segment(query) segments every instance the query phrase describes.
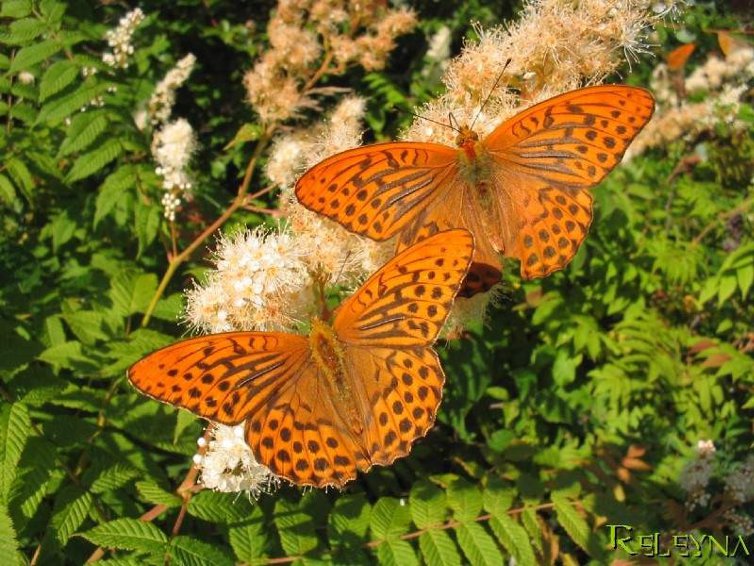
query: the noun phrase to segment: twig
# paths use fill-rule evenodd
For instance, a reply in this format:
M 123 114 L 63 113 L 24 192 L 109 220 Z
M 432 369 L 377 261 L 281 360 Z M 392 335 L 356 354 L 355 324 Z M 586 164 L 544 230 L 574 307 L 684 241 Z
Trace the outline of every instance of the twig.
M 737 206 L 718 215 L 718 217 L 703 228 L 701 231 L 691 242 L 692 246 L 699 245 L 705 236 L 711 231 L 722 221 L 729 219 L 737 214 L 745 212 L 754 202 L 754 196 L 751 196 L 743 201 Z

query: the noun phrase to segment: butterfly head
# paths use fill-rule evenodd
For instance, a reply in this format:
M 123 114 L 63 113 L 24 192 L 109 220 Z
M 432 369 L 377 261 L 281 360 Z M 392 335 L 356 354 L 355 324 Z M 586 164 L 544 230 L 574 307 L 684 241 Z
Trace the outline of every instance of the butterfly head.
M 476 154 L 474 148 L 479 139 L 478 134 L 468 126 L 461 126 L 458 130 L 458 134 L 456 138 L 456 143 L 459 148 L 463 149 L 469 158 L 473 160 Z

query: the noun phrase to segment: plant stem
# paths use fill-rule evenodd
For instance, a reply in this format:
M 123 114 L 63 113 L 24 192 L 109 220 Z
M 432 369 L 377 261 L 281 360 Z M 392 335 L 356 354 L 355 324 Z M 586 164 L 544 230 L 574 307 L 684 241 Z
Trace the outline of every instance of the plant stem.
M 243 180 L 233 201 L 223 213 L 185 248 L 181 253 L 172 257 L 159 285 L 148 306 L 141 323 L 142 328 L 147 326 L 159 300 L 164 293 L 169 283 L 180 265 L 189 259 L 193 253 L 241 207 L 247 202 L 247 196 L 252 177 L 260 156 L 275 131 L 275 125 L 270 125 L 260 138 L 248 163 Z M 251 195 L 248 199 L 254 198 L 259 195 Z

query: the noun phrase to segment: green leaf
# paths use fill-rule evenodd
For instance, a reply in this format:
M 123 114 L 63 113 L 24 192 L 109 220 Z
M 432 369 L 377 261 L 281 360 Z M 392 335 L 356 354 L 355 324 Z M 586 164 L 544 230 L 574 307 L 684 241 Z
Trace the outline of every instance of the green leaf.
M 118 138 L 110 138 L 105 141 L 99 147 L 88 153 L 84 154 L 77 158 L 70 170 L 66 176 L 66 182 L 71 183 L 83 179 L 100 171 L 111 162 L 123 153 L 123 146 Z
M 84 522 L 88 516 L 93 501 L 91 493 L 76 490 L 71 492 L 72 496 L 69 494 L 62 503 L 58 502 L 52 515 L 50 523 L 53 530 L 55 538 L 62 548 L 68 540 Z
M 373 540 L 382 540 L 399 537 L 407 532 L 410 522 L 410 512 L 407 506 L 401 505 L 399 501 L 393 498 L 384 497 L 379 499 L 373 508 L 370 523 Z
M 416 554 L 410 544 L 402 540 L 393 539 L 382 542 L 377 549 L 377 555 L 380 564 L 386 566 L 411 566 L 420 564 Z
M 0 5 L 0 17 L 15 18 L 21 18 L 30 14 L 32 9 L 32 0 L 4 0 Z
M 119 273 L 111 282 L 110 297 L 113 303 L 114 310 L 120 315 L 125 317 L 137 313 L 143 313 L 148 306 L 151 299 L 157 288 L 157 275 L 149 273 L 140 273 L 130 270 L 126 270 Z
M 20 403 L 0 405 L 0 504 L 7 503 L 11 485 L 17 474 L 19 461 L 30 432 L 32 424 L 26 406 Z
M 725 274 L 721 276 L 717 295 L 718 301 L 718 305 L 721 306 L 725 303 L 725 301 L 731 297 L 737 288 L 737 279 L 735 274 Z
M 82 346 L 80 342 L 76 341 L 70 341 L 56 345 L 46 349 L 38 355 L 38 359 L 56 367 L 65 368 L 73 368 L 80 363 L 85 363 L 89 361 L 84 355 L 82 351 Z
M 171 540 L 169 549 L 171 556 L 175 558 L 177 564 L 189 566 L 222 566 L 224 565 L 233 566 L 234 562 L 223 550 L 216 546 L 200 540 L 186 536 L 177 536 Z
M 738 287 L 740 290 L 742 299 L 746 300 L 749 290 L 754 282 L 754 265 L 749 264 L 741 267 L 736 272 L 738 283 Z
M 329 538 L 334 544 L 338 544 L 345 540 L 363 540 L 369 528 L 372 509 L 368 502 L 363 494 L 341 495 L 335 502 L 332 511 L 329 515 Z
M 58 158 L 80 151 L 88 147 L 96 140 L 99 135 L 107 129 L 109 122 L 106 113 L 100 109 L 89 112 L 80 113 L 72 119 L 65 138 L 58 152 Z M 133 183 L 133 178 L 129 178 L 130 183 Z M 134 166 L 126 166 L 131 169 Z
M 33 66 L 57 53 L 63 47 L 58 41 L 49 39 L 21 48 L 13 59 L 8 73 L 13 74 L 23 70 L 30 70 Z
M 204 490 L 192 497 L 187 510 L 189 514 L 204 520 L 215 523 L 237 523 L 242 522 L 249 517 L 253 510 L 253 506 L 248 499 L 242 497 L 238 497 L 238 494 L 214 492 L 208 490 Z
M 43 75 L 40 81 L 39 88 L 39 103 L 43 102 L 52 95 L 56 94 L 65 88 L 75 80 L 79 75 L 79 67 L 75 64 L 67 60 L 63 60 L 52 64 Z
M 103 82 L 96 82 L 92 83 L 86 83 L 82 85 L 72 93 L 60 93 L 44 105 L 38 115 L 35 124 L 46 123 L 51 126 L 56 126 L 61 123 L 64 119 L 78 113 L 98 96 L 104 94 L 111 85 Z M 110 141 L 119 141 L 116 137 Z
M 109 214 L 123 197 L 124 191 L 133 189 L 137 170 L 136 166 L 128 164 L 120 167 L 106 178 L 100 187 L 96 202 L 94 218 L 94 226 L 96 227 L 101 220 Z
M 135 209 L 135 230 L 139 243 L 139 256 L 155 239 L 158 232 L 162 217 L 162 212 L 161 208 L 154 204 L 149 205 L 139 202 Z
M 436 529 L 430 529 L 419 536 L 419 547 L 427 565 L 443 565 L 452 566 L 461 564 L 461 557 L 457 549 L 456 545 L 448 534 L 444 531 Z
M 494 516 L 490 519 L 489 524 L 491 529 L 501 543 L 515 558 L 518 564 L 525 566 L 533 566 L 537 563 L 535 557 L 534 552 L 527 533 L 523 527 L 517 523 L 506 514 Z
M 259 138 L 263 130 L 262 125 L 247 123 L 241 126 L 234 137 L 223 149 L 226 151 L 237 144 L 255 140 Z
M 137 481 L 135 485 L 142 499 L 150 503 L 155 504 L 164 505 L 168 507 L 177 507 L 181 505 L 182 501 L 177 495 L 166 490 L 161 487 L 155 482 L 151 480 Z
M 260 558 L 266 558 L 269 541 L 264 529 L 264 515 L 259 507 L 254 507 L 250 515 L 247 520 L 240 524 L 234 525 L 229 528 L 229 540 L 236 557 L 239 561 L 247 563 L 260 562 Z
M 558 521 L 574 542 L 590 555 L 594 556 L 596 550 L 588 524 L 573 506 L 573 504 L 562 494 L 557 492 L 553 492 L 551 498 L 553 502 Z
M 92 483 L 89 489 L 93 493 L 101 493 L 110 492 L 120 488 L 128 484 L 135 478 L 141 475 L 138 470 L 127 464 L 118 463 L 103 470 Z
M 483 503 L 482 496 L 477 487 L 460 478 L 457 478 L 449 484 L 447 493 L 448 503 L 454 512 L 454 517 L 460 521 L 465 522 L 474 521 L 480 513 Z
M 16 157 L 10 156 L 4 162 L 10 175 L 16 186 L 22 190 L 27 198 L 30 201 L 35 184 L 32 176 L 28 168 L 25 163 Z
M 86 311 L 82 310 L 63 314 L 62 318 L 67 323 L 71 330 L 82 343 L 89 345 L 93 344 L 98 340 L 106 340 L 108 337 L 103 329 L 104 317 L 103 313 L 95 311 Z
M 11 563 L 24 564 L 26 561 L 18 560 L 20 552 L 16 533 L 7 508 L 4 504 L 0 504 L 0 554 L 4 559 Z
M 52 240 L 53 250 L 56 254 L 64 244 L 70 241 L 73 237 L 77 228 L 77 224 L 69 215 L 67 210 L 65 210 L 54 216 L 50 225 Z
M 10 180 L 3 174 L 0 174 L 0 201 L 1 201 L 9 205 L 16 200 L 16 192 L 14 187 Z
M 129 518 L 121 518 L 102 524 L 79 535 L 96 545 L 111 548 L 130 550 L 137 550 L 152 553 L 159 553 L 165 550 L 168 537 L 157 527 L 151 523 Z
M 446 517 L 446 494 L 436 486 L 424 480 L 420 480 L 412 488 L 409 499 L 410 504 L 409 507 L 413 521 L 419 529 L 424 529 L 434 526 L 442 525 Z
M 471 564 L 497 565 L 502 563 L 502 556 L 497 546 L 491 536 L 486 532 L 482 526 L 477 523 L 461 523 L 455 530 L 458 541 L 461 548 Z
M 282 547 L 287 556 L 300 556 L 312 551 L 318 546 L 318 539 L 315 533 L 312 519 L 300 509 L 299 503 L 290 501 L 286 499 L 279 499 L 275 507 L 275 524 L 278 530 Z

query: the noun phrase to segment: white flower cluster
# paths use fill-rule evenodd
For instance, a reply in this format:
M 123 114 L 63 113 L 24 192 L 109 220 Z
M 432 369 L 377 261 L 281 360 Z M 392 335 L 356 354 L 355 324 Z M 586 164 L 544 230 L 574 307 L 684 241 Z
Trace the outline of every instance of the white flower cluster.
M 686 506 L 691 510 L 700 507 L 705 507 L 709 502 L 712 495 L 705 490 L 712 476 L 714 465 L 714 455 L 716 450 L 714 444 L 711 440 L 699 440 L 697 447 L 697 457 L 686 465 L 682 471 L 679 480 L 679 484 L 687 494 Z
M 222 492 L 246 492 L 252 497 L 257 498 L 262 492 L 267 492 L 276 485 L 277 480 L 267 467 L 257 462 L 251 450 L 244 440 L 244 425 L 230 427 L 214 423 L 212 431 L 212 439 L 207 443 L 204 455 L 195 454 L 193 462 L 201 471 L 201 483 L 208 488 Z M 199 447 L 204 447 L 204 439 L 200 438 L 198 442 Z
M 210 333 L 234 330 L 280 330 L 291 329 L 295 322 L 306 319 L 313 302 L 312 283 L 304 258 L 304 253 L 317 254 L 316 250 L 302 250 L 292 236 L 283 232 L 266 232 L 262 228 L 237 234 L 220 241 L 216 257 L 216 270 L 211 272 L 205 284 L 188 292 L 187 318 L 193 326 Z
M 153 156 L 158 165 L 155 172 L 162 177 L 165 193 L 162 199 L 165 217 L 171 221 L 175 221 L 175 214 L 182 201 L 181 197 L 191 190 L 192 186 L 187 170 L 192 155 L 196 148 L 196 141 L 192 127 L 185 119 L 178 119 L 165 125 L 154 134 L 151 148 Z
M 134 50 L 131 40 L 134 31 L 143 20 L 145 16 L 141 9 L 136 8 L 121 18 L 117 27 L 113 30 L 109 30 L 106 34 L 108 45 L 112 48 L 112 52 L 105 52 L 102 57 L 103 62 L 111 67 L 122 68 L 127 68 L 129 65 L 129 58 L 133 54 Z
M 152 124 L 157 124 L 166 122 L 170 117 L 175 100 L 175 92 L 188 78 L 193 70 L 196 62 L 195 56 L 189 53 L 178 62 L 165 76 L 156 87 L 148 103 L 148 111 Z
M 750 456 L 743 464 L 739 464 L 725 479 L 726 493 L 737 503 L 744 503 L 750 501 L 754 496 L 754 456 Z

